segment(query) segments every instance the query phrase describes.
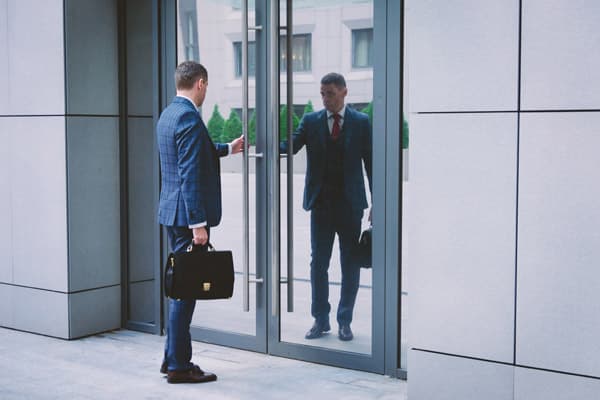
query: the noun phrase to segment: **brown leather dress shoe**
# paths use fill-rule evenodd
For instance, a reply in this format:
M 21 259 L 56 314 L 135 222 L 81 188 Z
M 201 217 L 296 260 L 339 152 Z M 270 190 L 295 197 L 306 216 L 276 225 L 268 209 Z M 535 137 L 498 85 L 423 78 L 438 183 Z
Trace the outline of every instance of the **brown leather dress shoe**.
M 215 381 L 217 380 L 217 376 L 213 373 L 207 372 L 202 371 L 199 367 L 195 366 L 192 369 L 184 371 L 168 371 L 167 376 L 167 381 L 172 384 L 177 383 L 201 383 Z

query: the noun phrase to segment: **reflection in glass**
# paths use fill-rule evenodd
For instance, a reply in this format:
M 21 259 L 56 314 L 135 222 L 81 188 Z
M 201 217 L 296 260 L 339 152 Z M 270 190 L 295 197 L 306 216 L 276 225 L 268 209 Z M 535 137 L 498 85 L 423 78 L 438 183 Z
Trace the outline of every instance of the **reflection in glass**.
M 410 181 L 409 134 L 409 119 L 411 115 L 411 110 L 409 100 L 409 82 L 410 72 L 408 67 L 409 63 L 407 57 L 409 53 L 409 39 L 406 28 L 402 35 L 404 39 L 405 43 L 403 59 L 403 72 L 404 90 L 402 102 L 403 106 L 401 136 L 401 157 L 403 174 L 401 184 L 402 188 L 401 192 L 403 197 L 401 202 L 402 206 L 401 227 L 402 230 L 401 237 L 405 238 L 409 237 L 411 230 L 407 225 L 408 218 L 405 218 L 405 214 L 408 204 L 413 201 L 414 191 Z M 400 351 L 400 355 L 399 364 L 401 369 L 407 370 L 408 351 L 409 347 L 408 329 L 408 320 L 410 301 L 408 294 L 411 281 L 411 269 L 408 261 L 408 257 L 399 257 L 402 262 L 400 270 L 401 271 L 400 306 L 401 313 L 400 318 L 400 335 L 398 339 Z M 407 255 L 410 250 L 406 248 L 407 240 L 403 240 L 402 245 L 401 254 Z M 408 21 L 410 16 L 410 11 L 406 8 L 403 14 Z M 407 26 L 406 22 L 403 26 Z
M 311 71 L 311 34 L 303 34 L 301 35 L 293 35 L 292 42 L 292 63 L 294 72 L 307 72 Z M 281 60 L 280 65 L 280 69 L 283 73 L 287 69 L 286 60 L 287 57 L 286 36 L 280 36 L 280 54 Z
M 292 209 L 281 206 L 281 273 L 284 283 L 287 278 L 287 212 L 293 212 L 293 255 L 294 277 L 294 312 L 286 312 L 288 299 L 285 283 L 281 287 L 281 341 L 366 354 L 371 354 L 372 320 L 372 270 L 355 267 L 357 274 L 342 272 L 339 235 L 330 233 L 323 238 L 327 221 L 334 214 L 345 215 L 344 224 L 355 214 L 355 227 L 345 229 L 350 235 L 342 234 L 342 248 L 347 249 L 346 237 L 351 236 L 350 241 L 356 246 L 360 233 L 371 224 L 368 220 L 371 198 L 367 174 L 362 165 L 361 152 L 367 152 L 370 160 L 372 143 L 353 143 L 352 132 L 363 132 L 356 125 L 358 111 L 363 113 L 360 118 L 368 127 L 372 112 L 373 85 L 372 60 L 369 55 L 369 33 L 363 33 L 354 46 L 351 26 L 373 32 L 373 1 L 343 0 L 325 6 L 316 1 L 293 2 L 294 39 L 307 35 L 310 41 L 303 59 L 294 58 L 294 73 L 304 72 L 294 76 L 293 87 L 294 105 L 311 104 L 311 111 L 295 112 L 301 122 L 293 124 L 301 127 L 311 125 L 311 131 L 306 137 L 323 134 L 323 144 L 329 139 L 331 133 L 320 92 L 322 77 L 331 72 L 337 72 L 346 78 L 347 94 L 343 100 L 346 107 L 346 119 L 341 122 L 341 133 L 337 148 L 343 156 L 336 164 L 325 155 L 325 144 L 318 151 L 324 151 L 317 158 L 325 161 L 319 166 L 312 158 L 310 146 L 306 144 L 294 157 L 293 187 L 289 188 L 293 198 Z M 329 211 L 320 214 L 313 209 L 306 211 L 305 196 L 311 193 L 312 177 L 323 174 L 334 169 L 342 175 L 348 173 L 364 187 L 366 207 L 345 207 L 329 200 Z M 319 255 L 320 263 L 329 264 L 329 268 L 320 268 L 321 274 L 326 270 L 325 289 L 328 293 L 330 331 L 314 339 L 305 337 L 315 321 L 313 296 L 316 268 L 311 272 L 311 265 L 317 263 L 312 255 L 316 247 L 310 242 L 328 242 Z M 345 282 L 345 290 L 358 283 L 358 291 L 353 305 L 349 304 L 353 340 L 344 341 L 338 337 L 337 313 L 344 279 L 351 281 L 353 276 L 360 279 L 354 283 Z M 287 204 L 287 159 L 281 158 L 281 205 Z M 360 76 L 353 76 L 354 58 L 365 66 Z M 286 76 L 282 74 L 281 91 L 282 103 L 286 97 Z M 358 162 L 358 169 L 350 174 L 350 159 Z M 285 26 L 285 13 L 284 2 L 279 2 L 282 6 L 280 17 Z M 324 116 L 317 133 L 314 128 L 318 116 Z M 345 250 L 343 258 L 347 269 L 349 265 L 349 252 Z M 300 49 L 294 40 L 293 56 L 298 57 Z M 280 136 L 284 142 L 288 134 L 284 130 Z M 282 51 L 281 65 L 285 62 L 286 53 Z M 308 63 L 301 70 L 300 61 Z M 344 138 L 350 138 L 346 147 Z M 352 258 L 356 266 L 355 253 Z M 341 213 L 342 207 L 348 213 Z
M 235 73 L 236 78 L 242 78 L 242 42 L 234 42 L 233 45 L 234 51 Z M 256 59 L 255 61 L 256 46 L 256 42 L 248 42 L 248 77 L 255 77 Z

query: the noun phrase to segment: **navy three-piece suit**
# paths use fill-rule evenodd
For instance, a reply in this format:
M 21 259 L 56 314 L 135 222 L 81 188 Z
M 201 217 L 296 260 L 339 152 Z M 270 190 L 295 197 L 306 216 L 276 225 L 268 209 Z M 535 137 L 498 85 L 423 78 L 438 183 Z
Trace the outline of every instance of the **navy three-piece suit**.
M 293 137 L 293 149 L 295 154 L 305 145 L 307 149 L 307 165 L 303 203 L 303 208 L 311 213 L 311 279 L 312 297 L 311 314 L 321 326 L 328 325 L 330 313 L 328 271 L 335 235 L 337 232 L 339 241 L 342 276 L 340 301 L 337 312 L 337 321 L 340 326 L 350 324 L 360 279 L 360 267 L 357 257 L 357 247 L 364 209 L 368 207 L 365 189 L 363 166 L 367 174 L 370 190 L 372 186 L 372 129 L 367 115 L 346 106 L 341 133 L 338 139 L 334 140 L 329 131 L 327 110 L 305 114 Z M 281 153 L 287 153 L 287 141 L 280 145 Z
M 206 228 L 218 225 L 221 218 L 221 190 L 219 158 L 228 154 L 228 145 L 213 143 L 195 105 L 188 99 L 176 96 L 173 101 L 162 113 L 157 125 L 157 134 L 161 173 L 161 189 L 158 213 L 158 222 L 166 227 L 171 249 L 175 253 L 184 252 L 193 239 L 192 231 L 189 226 L 206 222 Z M 191 358 L 192 350 L 189 329 L 195 305 L 195 300 L 177 300 L 169 299 L 169 318 L 165 351 L 165 361 L 169 371 L 183 371 L 192 368 Z

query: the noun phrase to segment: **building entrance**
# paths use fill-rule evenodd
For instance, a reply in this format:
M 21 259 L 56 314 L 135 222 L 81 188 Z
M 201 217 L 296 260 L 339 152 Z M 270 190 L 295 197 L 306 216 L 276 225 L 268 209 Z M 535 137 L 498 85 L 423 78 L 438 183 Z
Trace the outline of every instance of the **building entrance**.
M 385 64 L 376 60 L 388 51 L 385 42 L 377 44 L 377 37 L 386 38 L 386 2 L 376 0 L 323 2 L 313 1 L 250 1 L 182 0 L 160 3 L 164 47 L 161 51 L 162 109 L 175 95 L 170 82 L 175 65 L 186 60 L 198 61 L 208 69 L 208 94 L 200 112 L 214 142 L 227 143 L 244 132 L 251 146 L 245 154 L 221 158 L 223 217 L 219 226 L 211 230 L 211 241 L 216 248 L 233 250 L 236 278 L 233 300 L 197 302 L 192 324 L 192 338 L 197 340 L 333 365 L 382 373 L 385 369 L 385 248 L 382 240 L 374 246 L 374 256 L 360 256 L 355 244 L 361 233 L 371 227 L 373 238 L 385 238 L 385 165 L 378 169 L 373 150 L 385 136 L 385 107 L 378 108 L 373 92 L 378 70 L 385 75 Z M 338 90 L 337 99 L 341 101 L 341 122 L 328 115 L 326 108 L 338 110 L 331 88 Z M 344 77 L 344 82 L 322 82 L 322 78 L 332 72 Z M 298 133 L 295 145 L 305 145 L 294 154 L 291 150 L 294 132 Z

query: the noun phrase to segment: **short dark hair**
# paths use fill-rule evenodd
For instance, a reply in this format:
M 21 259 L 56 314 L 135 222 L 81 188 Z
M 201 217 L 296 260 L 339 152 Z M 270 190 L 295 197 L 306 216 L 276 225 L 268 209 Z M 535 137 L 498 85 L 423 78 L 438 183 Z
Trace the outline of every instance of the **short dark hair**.
M 196 62 L 192 61 L 186 61 L 179 64 L 176 69 L 175 74 L 175 85 L 178 90 L 185 89 L 189 89 L 193 87 L 194 83 L 201 79 L 207 82 L 208 78 L 208 74 L 206 68 L 202 65 Z
M 346 88 L 346 83 L 344 78 L 343 75 L 342 75 L 338 73 L 333 72 L 326 74 L 321 80 L 321 85 L 324 85 L 333 84 L 339 88 Z

